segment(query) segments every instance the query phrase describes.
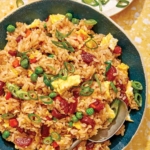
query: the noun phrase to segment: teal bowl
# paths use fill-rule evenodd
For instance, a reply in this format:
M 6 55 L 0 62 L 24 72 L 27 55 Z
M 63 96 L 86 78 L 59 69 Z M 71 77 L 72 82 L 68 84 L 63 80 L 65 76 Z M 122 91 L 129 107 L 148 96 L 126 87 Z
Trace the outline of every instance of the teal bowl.
M 144 69 L 142 63 L 141 58 L 137 49 L 128 37 L 118 25 L 117 25 L 107 17 L 99 12 L 83 4 L 70 0 L 43 0 L 41 1 L 35 2 L 28 5 L 26 5 L 18 9 L 14 12 L 4 18 L 0 23 L 0 49 L 3 49 L 7 41 L 5 40 L 6 36 L 6 27 L 10 24 L 14 24 L 17 22 L 26 22 L 27 24 L 31 23 L 34 19 L 38 18 L 42 20 L 45 20 L 49 14 L 55 14 L 59 13 L 62 14 L 66 14 L 67 12 L 71 12 L 75 17 L 80 19 L 83 18 L 89 19 L 93 18 L 93 19 L 97 20 L 98 23 L 93 28 L 95 32 L 100 33 L 106 34 L 111 33 L 115 38 L 119 39 L 119 43 L 117 44 L 122 47 L 123 51 L 123 55 L 121 56 L 121 60 L 125 63 L 130 66 L 129 72 L 129 76 L 131 80 L 136 80 L 141 82 L 143 86 L 142 95 L 143 100 L 142 105 L 142 106 L 139 111 L 131 111 L 131 117 L 134 121 L 134 123 L 125 122 L 126 128 L 125 134 L 122 138 L 122 136 L 115 136 L 110 139 L 112 144 L 110 145 L 111 150 L 120 150 L 126 147 L 137 131 L 143 117 L 146 103 L 146 97 L 147 93 L 146 86 L 146 79 Z M 14 145 L 11 143 L 7 142 L 0 137 L 0 149 L 3 150 L 14 150 Z

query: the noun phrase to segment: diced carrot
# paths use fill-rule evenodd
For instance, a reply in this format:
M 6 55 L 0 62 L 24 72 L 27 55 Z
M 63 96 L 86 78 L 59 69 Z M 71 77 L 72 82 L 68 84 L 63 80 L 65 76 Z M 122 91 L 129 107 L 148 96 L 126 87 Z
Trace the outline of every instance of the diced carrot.
M 20 66 L 19 60 L 17 58 L 13 61 L 12 65 L 15 69 L 17 67 Z
M 27 37 L 31 34 L 31 30 L 29 29 L 27 29 L 25 33 L 26 33 L 26 37 Z

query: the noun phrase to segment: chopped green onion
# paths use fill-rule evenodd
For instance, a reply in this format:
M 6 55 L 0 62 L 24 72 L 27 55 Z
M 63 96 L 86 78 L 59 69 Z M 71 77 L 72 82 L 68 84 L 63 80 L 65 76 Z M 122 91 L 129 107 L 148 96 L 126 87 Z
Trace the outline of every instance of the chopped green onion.
M 36 92 L 34 91 L 28 91 L 28 95 L 30 99 L 37 100 L 38 98 L 38 96 Z
M 103 5 L 104 5 L 110 1 L 108 0 L 100 0 Z
M 59 78 L 64 79 L 62 80 L 67 80 L 68 74 L 67 69 L 63 68 L 62 70 L 61 68 L 58 74 Z
M 110 85 L 115 93 L 119 92 L 118 91 L 114 83 L 112 82 L 110 82 Z
M 94 109 L 92 108 L 87 108 L 86 111 L 87 115 L 89 115 L 89 116 L 94 114 Z
M 132 81 L 132 87 L 137 90 L 142 90 L 143 88 L 142 84 L 140 82 L 136 81 Z
M 90 40 L 89 38 L 89 40 L 85 42 L 86 47 L 90 49 L 97 49 L 98 47 L 98 43 L 97 45 L 96 41 L 91 38 Z
M 88 80 L 88 81 L 83 82 L 81 86 L 81 88 L 83 88 L 87 86 L 91 86 L 93 81 L 92 80 Z
M 116 5 L 116 7 L 122 8 L 127 6 L 128 4 L 129 6 L 129 1 L 127 0 L 119 0 L 119 1 Z
M 135 101 L 139 107 L 142 107 L 142 98 L 141 94 L 137 93 L 135 93 L 134 98 Z
M 91 86 L 93 81 L 91 80 L 87 80 L 89 81 L 85 81 L 81 86 L 81 89 L 79 93 L 81 96 L 87 96 L 91 95 L 94 91 L 95 90 L 90 87 Z
M 82 2 L 92 6 L 98 6 L 100 4 L 95 0 L 82 0 Z
M 64 34 L 60 32 L 57 30 L 56 29 L 55 35 L 58 40 L 62 41 L 71 34 L 73 30 L 70 31 L 66 34 Z
M 94 89 L 93 89 L 88 86 L 87 86 L 83 88 L 82 88 L 79 94 L 82 96 L 90 96 L 94 91 Z
M 101 92 L 101 84 L 99 79 L 98 78 L 97 74 L 94 74 L 94 77 L 100 89 Z
M 29 100 L 30 98 L 28 94 L 28 92 L 22 90 L 18 90 L 16 93 L 18 98 L 25 100 Z
M 43 143 L 47 145 L 50 145 L 53 141 L 52 137 L 48 136 L 50 137 L 47 137 L 43 139 Z
M 6 85 L 8 89 L 13 95 L 13 96 L 18 97 L 16 93 L 20 88 L 20 87 L 14 84 L 8 83 Z
M 14 118 L 15 115 L 10 113 L 6 113 L 1 115 L 2 118 L 7 120 L 13 118 Z
M 101 0 L 97 0 L 99 4 L 99 10 L 102 11 L 102 1 Z
M 41 118 L 37 115 L 33 113 L 29 113 L 31 114 L 28 114 L 28 118 L 34 123 L 38 123 L 37 124 L 41 123 Z
M 59 141 L 61 138 L 59 134 L 60 133 L 54 132 L 51 133 L 52 140 L 57 141 Z
M 20 6 L 24 5 L 24 4 L 23 0 L 16 0 L 16 3 L 17 7 L 21 7 Z
M 111 61 L 106 61 L 105 64 L 107 64 L 105 74 L 108 72 L 111 67 Z
M 119 99 L 115 99 L 112 103 L 110 107 L 111 107 L 111 108 L 114 112 L 115 113 L 115 117 L 114 118 L 110 118 L 109 121 L 110 122 L 111 122 L 115 119 L 118 114 L 119 109 L 120 105 L 120 100 Z
M 68 50 L 70 52 L 74 52 L 74 48 L 66 41 L 52 41 L 52 43 L 58 47 L 60 47 L 60 48 Z
M 40 96 L 41 101 L 46 104 L 52 104 L 53 102 L 53 100 L 48 96 Z
M 74 73 L 75 71 L 75 69 L 72 63 L 64 62 L 64 65 L 68 72 Z
M 89 19 L 84 21 L 85 23 L 85 24 L 89 25 L 93 25 L 92 26 L 98 23 L 97 22 L 97 21 L 93 19 Z

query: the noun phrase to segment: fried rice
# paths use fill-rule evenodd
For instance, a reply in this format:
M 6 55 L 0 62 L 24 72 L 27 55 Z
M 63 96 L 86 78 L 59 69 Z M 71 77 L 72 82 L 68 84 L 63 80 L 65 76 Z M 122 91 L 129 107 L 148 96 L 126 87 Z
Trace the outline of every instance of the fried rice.
M 95 33 L 91 28 L 97 23 L 90 20 L 82 19 L 75 23 L 68 19 L 65 15 L 57 14 L 52 14 L 44 21 L 36 19 L 29 25 L 25 23 L 17 22 L 14 31 L 7 31 L 7 43 L 4 50 L 0 51 L 0 124 L 0 129 L 3 138 L 15 144 L 15 148 L 22 150 L 64 150 L 69 148 L 77 138 L 83 141 L 74 149 L 83 150 L 89 150 L 89 147 L 95 150 L 109 150 L 110 141 L 99 143 L 93 143 L 86 140 L 96 134 L 99 128 L 103 129 L 107 128 L 116 115 L 111 106 L 115 99 L 119 99 L 125 101 L 129 109 L 138 109 L 139 107 L 135 100 L 132 82 L 129 78 L 128 73 L 129 66 L 121 61 L 119 57 L 122 53 L 121 47 L 117 45 L 118 40 L 109 33 L 106 35 L 99 33 Z M 123 136 L 125 128 L 123 126 L 118 132 Z

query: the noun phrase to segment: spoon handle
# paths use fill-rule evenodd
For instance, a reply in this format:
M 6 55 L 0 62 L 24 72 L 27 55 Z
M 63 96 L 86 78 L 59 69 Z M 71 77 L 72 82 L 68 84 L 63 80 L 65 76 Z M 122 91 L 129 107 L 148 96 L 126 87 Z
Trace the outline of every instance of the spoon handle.
M 67 150 L 73 150 L 81 141 L 82 140 L 77 140 L 75 141 L 74 141 L 70 148 Z

